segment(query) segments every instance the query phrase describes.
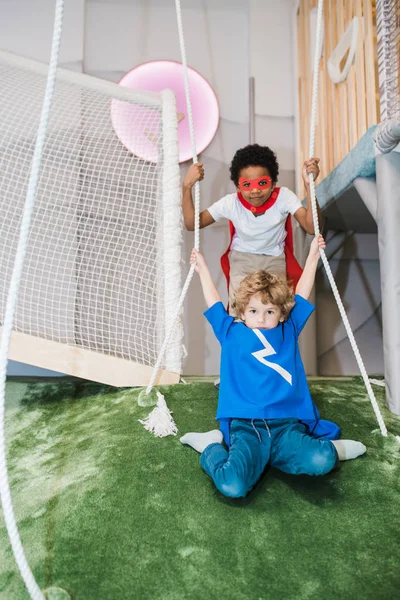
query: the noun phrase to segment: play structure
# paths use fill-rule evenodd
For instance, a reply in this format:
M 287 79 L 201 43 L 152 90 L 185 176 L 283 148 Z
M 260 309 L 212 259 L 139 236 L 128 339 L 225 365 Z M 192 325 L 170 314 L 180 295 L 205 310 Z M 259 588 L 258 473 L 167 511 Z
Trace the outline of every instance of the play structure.
M 4 388 L 7 354 L 15 360 L 118 386 L 147 385 L 147 395 L 156 383 L 177 383 L 181 370 L 182 350 L 181 309 L 193 272 L 193 265 L 181 290 L 179 161 L 178 146 L 178 113 L 173 93 L 135 91 L 60 69 L 56 72 L 63 3 L 57 0 L 52 56 L 49 67 L 0 53 L 0 73 L 5 99 L 2 104 L 1 191 L 2 238 L 1 243 L 1 301 L 3 332 L 1 373 L 3 399 L 1 421 L 4 415 Z M 374 203 L 380 238 L 387 396 L 391 410 L 400 412 L 400 377 L 395 366 L 399 364 L 400 326 L 393 317 L 399 303 L 397 258 L 400 254 L 396 225 L 400 225 L 400 156 L 395 147 L 400 140 L 398 74 L 398 2 L 388 0 L 377 3 L 382 101 L 382 122 L 375 130 L 369 129 L 346 157 L 337 164 L 317 189 L 318 200 L 332 223 L 349 193 L 368 187 L 368 208 Z M 32 599 L 44 599 L 27 565 L 14 520 L 7 480 L 2 482 L 2 499 L 7 526 L 16 559 Z M 309 156 L 315 155 L 318 73 L 323 41 L 322 0 L 318 5 L 310 120 Z M 387 432 L 331 273 L 329 278 L 383 436 Z M 185 88 L 193 160 L 197 160 L 187 72 L 184 68 Z M 335 86 L 346 77 L 340 70 L 340 57 L 346 53 L 340 46 L 330 69 Z M 198 248 L 199 185 L 195 190 L 196 225 L 194 246 Z M 358 24 L 348 34 L 351 53 L 356 53 Z M 177 2 L 182 63 L 186 66 L 179 6 Z M 310 179 L 315 228 L 317 233 L 314 181 Z M 7 470 L 3 451 L 0 469 L 6 480 Z M 380 154 L 374 159 L 373 135 Z M 330 274 L 328 260 L 322 251 L 323 264 Z M 132 129 L 136 134 L 132 145 Z
M 180 177 L 178 163 L 177 113 L 174 93 L 170 91 L 159 93 L 135 91 L 79 73 L 58 69 L 37 183 L 36 196 L 14 321 L 10 353 L 11 359 L 60 372 L 117 386 L 147 385 L 169 322 L 175 309 L 181 285 L 180 202 Z M 3 93 L 1 129 L 1 200 L 0 211 L 2 226 L 1 251 L 1 314 L 5 313 L 7 293 L 18 248 L 17 233 L 23 214 L 47 76 L 47 66 L 5 53 L 0 53 L 0 74 Z M 182 363 L 182 329 L 177 326 L 158 380 L 170 384 L 178 381 Z M 130 151 L 120 140 L 129 143 L 133 130 L 135 134 Z M 21 88 L 25 91 L 22 97 L 15 98 Z
M 397 231 L 400 225 L 400 99 L 399 76 L 400 52 L 399 3 L 389 0 L 367 3 L 356 0 L 352 3 L 330 0 L 325 3 L 323 37 L 319 52 L 323 57 L 319 69 L 320 87 L 316 133 L 316 155 L 321 157 L 323 181 L 315 188 L 319 202 L 330 231 L 364 233 L 378 232 L 381 281 L 383 341 L 387 403 L 393 412 L 400 414 L 400 328 L 393 316 L 400 300 L 398 289 L 400 248 Z M 312 34 L 317 2 L 300 2 L 297 15 L 298 72 L 299 84 L 299 132 L 300 164 L 306 157 L 306 143 L 311 113 L 310 103 L 312 66 L 308 58 L 310 46 L 307 36 Z M 343 36 L 338 35 L 339 24 L 344 30 Z M 375 36 L 378 43 L 377 53 L 374 47 Z

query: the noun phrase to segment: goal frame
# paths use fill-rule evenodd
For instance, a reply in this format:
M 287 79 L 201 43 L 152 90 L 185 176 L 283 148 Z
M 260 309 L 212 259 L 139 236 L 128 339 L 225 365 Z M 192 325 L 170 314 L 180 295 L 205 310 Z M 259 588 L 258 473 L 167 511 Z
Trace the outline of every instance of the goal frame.
M 171 90 L 165 90 L 160 93 L 148 92 L 121 87 L 117 84 L 88 75 L 58 68 L 57 79 L 67 83 L 82 85 L 92 90 L 97 90 L 113 99 L 145 104 L 159 108 L 162 112 L 162 143 L 163 165 L 160 180 L 161 203 L 163 208 L 158 226 L 160 231 L 160 248 L 157 248 L 157 254 L 160 258 L 160 268 L 169 276 L 164 278 L 159 290 L 157 303 L 163 314 L 166 331 L 178 303 L 181 286 L 181 234 L 182 226 L 178 136 L 178 123 L 175 96 Z M 9 359 L 41 368 L 118 387 L 148 386 L 154 367 L 130 360 L 84 348 L 80 346 L 51 340 L 14 330 L 11 336 Z M 156 379 L 156 384 L 170 384 L 179 382 L 182 362 L 182 325 L 180 321 L 175 329 L 165 359 L 165 369 L 160 370 Z M 0 56 L 10 64 L 47 77 L 48 65 L 6 52 L 0 51 Z M 160 347 L 163 340 L 160 332 L 155 332 Z

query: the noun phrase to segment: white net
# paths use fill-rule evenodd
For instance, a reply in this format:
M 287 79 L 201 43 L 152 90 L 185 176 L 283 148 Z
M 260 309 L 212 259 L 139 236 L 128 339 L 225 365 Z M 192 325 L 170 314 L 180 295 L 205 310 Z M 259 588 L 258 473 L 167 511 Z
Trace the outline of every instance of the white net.
M 377 0 L 377 28 L 378 50 L 378 64 L 379 74 L 380 96 L 381 120 L 392 119 L 400 124 L 400 4 L 399 0 Z
M 123 89 L 115 84 L 59 69 L 58 73 L 36 198 L 35 208 L 14 323 L 14 331 L 149 366 L 154 365 L 170 318 L 175 309 L 180 290 L 180 230 L 181 226 L 176 112 L 171 95 L 148 94 Z M 0 317 L 2 321 L 13 266 L 45 86 L 47 69 L 42 65 L 0 52 Z M 181 331 L 178 326 L 162 367 L 179 373 L 181 369 Z

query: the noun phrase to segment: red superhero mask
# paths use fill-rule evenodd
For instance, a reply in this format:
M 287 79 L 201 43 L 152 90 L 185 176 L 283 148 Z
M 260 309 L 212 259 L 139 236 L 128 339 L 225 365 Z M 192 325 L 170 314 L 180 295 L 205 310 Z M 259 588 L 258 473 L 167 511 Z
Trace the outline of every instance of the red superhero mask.
M 271 177 L 267 176 L 263 176 L 262 178 L 250 180 L 243 177 L 239 178 L 239 187 L 241 191 L 249 191 L 252 189 L 258 189 L 262 191 L 269 187 L 271 185 L 272 181 Z

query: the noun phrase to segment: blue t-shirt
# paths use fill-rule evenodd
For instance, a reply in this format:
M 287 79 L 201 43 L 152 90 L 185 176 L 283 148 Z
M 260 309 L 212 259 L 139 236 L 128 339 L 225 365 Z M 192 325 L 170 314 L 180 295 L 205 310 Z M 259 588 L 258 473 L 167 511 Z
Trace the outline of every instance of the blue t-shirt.
M 314 309 L 313 305 L 297 294 L 295 302 L 287 320 L 271 330 L 259 329 L 251 329 L 228 314 L 221 302 L 217 302 L 204 313 L 222 347 L 219 396 L 217 414 L 226 443 L 229 445 L 229 424 L 232 418 L 257 419 L 271 419 L 296 418 L 308 425 L 312 434 L 318 437 L 337 438 L 341 432 L 338 426 L 327 421 L 321 421 L 318 410 L 311 397 L 298 346 L 298 337 Z

